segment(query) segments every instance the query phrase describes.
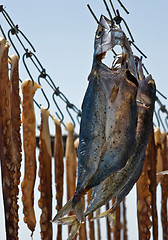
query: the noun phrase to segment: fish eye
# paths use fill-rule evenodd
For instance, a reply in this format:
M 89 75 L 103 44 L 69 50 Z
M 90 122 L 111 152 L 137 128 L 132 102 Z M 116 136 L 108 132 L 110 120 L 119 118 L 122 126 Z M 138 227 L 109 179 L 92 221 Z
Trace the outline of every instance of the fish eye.
M 98 39 L 103 35 L 104 29 L 101 27 L 100 29 L 99 27 L 96 33 L 96 38 L 98 38 Z

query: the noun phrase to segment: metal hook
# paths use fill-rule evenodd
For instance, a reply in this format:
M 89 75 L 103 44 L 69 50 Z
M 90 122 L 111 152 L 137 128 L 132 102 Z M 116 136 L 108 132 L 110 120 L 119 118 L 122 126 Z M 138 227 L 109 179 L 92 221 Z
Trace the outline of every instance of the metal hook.
M 129 34 L 132 41 L 133 43 L 134 41 L 134 39 L 128 26 L 125 20 L 123 20 L 125 19 L 121 17 L 118 8 L 116 11 L 117 14 L 114 18 L 114 22 L 115 20 L 116 24 L 120 25 L 121 21 L 123 21 L 126 28 Z
M 157 114 L 155 110 L 154 111 L 155 115 L 158 125 L 159 129 L 160 127 L 160 122 Z
M 34 86 L 34 80 L 28 68 L 26 63 L 25 58 L 31 57 L 31 52 L 29 52 L 30 57 L 29 55 L 28 57 L 28 52 L 24 53 L 24 54 L 22 58 L 23 62 L 23 63 L 28 74 L 33 83 Z
M 160 109 L 159 107 L 158 114 L 159 120 L 165 132 L 166 130 L 166 129 L 164 125 L 160 115 L 160 111 L 162 111 L 161 107 Z
M 55 89 L 57 89 L 57 87 L 56 86 L 52 79 L 49 75 L 45 73 L 45 79 L 49 85 L 53 89 L 53 91 L 55 91 Z M 48 77 L 49 81 L 47 80 Z M 49 82 L 49 81 L 51 81 Z
M 11 28 L 14 27 L 15 27 L 15 26 L 12 20 L 8 14 L 3 7 L 3 5 L 0 5 L 0 13 L 1 11 L 3 15 L 6 20 Z
M 37 58 L 35 54 L 30 51 L 26 51 L 23 56 L 22 58 L 24 66 L 25 66 L 26 70 L 27 71 L 29 76 L 33 82 L 34 85 L 34 80 L 28 68 L 25 60 L 26 58 L 30 58 L 32 62 L 39 72 L 41 74 L 44 70 L 44 69 L 38 58 Z M 33 59 L 32 57 L 34 57 L 38 64 L 38 65 L 36 63 Z M 39 65 L 39 67 L 37 66 Z
M 19 32 L 28 43 L 30 45 L 34 52 L 36 52 L 35 48 L 33 46 L 26 36 L 25 36 L 21 30 L 20 31 L 18 25 L 14 26 L 16 27 L 11 28 L 8 32 L 8 37 L 14 49 L 19 57 L 20 59 L 20 56 L 16 48 L 14 43 L 13 42 L 11 38 L 11 34 L 16 36 L 21 45 L 26 52 L 29 50 L 24 46 L 24 45 L 20 38 L 19 38 L 18 34 Z
M 77 115 L 77 120 L 80 126 L 80 122 L 79 117 L 81 120 L 82 113 L 80 110 Z
M 71 119 L 74 126 L 74 129 L 76 125 L 74 119 L 71 114 L 69 110 L 70 107 L 72 109 L 73 108 L 73 104 L 72 104 L 69 102 L 67 102 L 66 109 Z
M 41 90 L 46 100 L 48 105 L 46 109 L 48 110 L 50 107 L 50 103 L 43 89 L 41 87 Z M 43 70 L 43 72 L 39 75 L 38 79 L 38 83 L 41 85 L 40 79 L 42 78 L 45 79 L 45 70 Z
M 60 121 L 63 122 L 64 118 L 64 116 L 56 101 L 54 96 L 57 95 L 55 96 L 59 96 L 55 93 L 57 92 L 53 92 L 53 93 L 52 97 L 55 104 L 61 116 L 61 118 L 57 112 L 55 112 Z
M 166 124 L 168 130 L 168 116 L 166 116 L 165 120 L 165 124 Z

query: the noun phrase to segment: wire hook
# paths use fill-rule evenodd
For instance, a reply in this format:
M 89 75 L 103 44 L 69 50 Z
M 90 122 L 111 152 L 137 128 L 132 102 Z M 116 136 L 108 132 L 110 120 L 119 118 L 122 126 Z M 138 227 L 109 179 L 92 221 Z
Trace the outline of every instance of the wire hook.
M 34 80 L 30 72 L 25 60 L 26 58 L 30 58 L 32 62 L 39 72 L 40 74 L 42 73 L 44 69 L 42 65 L 38 59 L 35 54 L 30 51 L 26 51 L 23 55 L 22 59 L 23 61 L 23 63 L 27 72 L 29 76 L 33 82 L 34 85 Z M 34 61 L 32 57 L 34 57 L 36 61 L 36 62 Z M 39 65 L 39 67 L 37 66 Z M 38 65 L 37 64 L 38 62 Z
M 19 32 L 28 43 L 30 45 L 34 52 L 36 52 L 35 48 L 33 46 L 26 36 L 25 36 L 21 30 L 20 31 L 18 25 L 14 26 L 16 27 L 11 28 L 8 32 L 8 37 L 13 47 L 19 58 L 20 58 L 19 52 L 18 52 L 16 47 L 13 41 L 12 40 L 11 35 L 15 35 L 18 40 L 25 51 L 27 52 L 28 50 L 24 45 L 20 38 L 19 38 L 18 34 Z
M 56 112 L 55 112 L 57 116 L 61 122 L 62 123 L 64 119 L 64 116 L 56 101 L 55 98 L 55 94 L 57 96 L 59 95 L 55 92 L 57 91 L 54 91 L 52 97 L 55 104 L 61 116 L 58 116 L 60 115 Z
M 164 130 L 165 132 L 166 130 L 166 129 L 161 118 L 160 113 L 162 110 L 162 108 L 159 108 L 158 110 L 158 114 L 159 120 Z
M 168 130 L 168 116 L 166 116 L 165 120 L 165 124 L 166 124 Z
M 158 125 L 159 129 L 160 127 L 160 122 L 157 114 L 155 110 L 154 111 L 155 115 Z
M 45 69 L 43 69 L 43 70 L 39 76 L 38 77 L 38 83 L 41 85 L 40 79 L 42 78 L 45 79 Z M 41 90 L 45 99 L 46 99 L 48 105 L 46 109 L 48 110 L 50 107 L 50 103 L 42 87 Z
M 66 109 L 71 119 L 74 126 L 74 129 L 76 125 L 74 119 L 71 114 L 69 110 L 69 108 L 73 109 L 73 104 L 71 104 L 68 100 L 66 107 Z

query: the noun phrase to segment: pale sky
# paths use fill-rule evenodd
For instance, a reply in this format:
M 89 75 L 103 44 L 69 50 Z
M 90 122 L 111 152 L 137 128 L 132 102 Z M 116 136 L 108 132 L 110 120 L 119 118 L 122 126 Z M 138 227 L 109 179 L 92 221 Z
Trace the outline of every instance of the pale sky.
M 1 4 L 5 7 L 15 24 L 19 24 L 19 28 L 26 35 L 36 49 L 36 54 L 46 71 L 51 77 L 55 83 L 71 102 L 79 108 L 81 107 L 82 100 L 88 84 L 87 78 L 91 70 L 93 52 L 94 36 L 97 26 L 97 24 L 88 10 L 86 5 L 89 3 L 98 19 L 102 13 L 108 17 L 102 0 L 60 1 L 51 0 L 47 1 L 31 0 L 27 1 L 19 0 L 1 0 Z M 121 0 L 131 14 L 127 15 L 116 0 L 113 0 L 115 8 L 119 10 L 121 15 L 126 21 L 135 40 L 135 44 L 147 55 L 147 59 L 143 61 L 146 67 L 156 81 L 157 88 L 168 97 L 167 91 L 168 87 L 167 75 L 168 37 L 167 22 L 168 24 L 168 0 L 159 0 L 140 0 Z M 129 196 L 127 202 L 128 223 L 129 225 L 128 233 L 129 239 L 137 239 L 136 216 L 135 208 L 136 202 L 134 191 Z M 20 219 L 20 228 L 19 233 L 20 239 L 28 240 L 30 233 L 25 223 L 23 223 L 23 217 L 21 214 Z M 53 115 L 56 110 L 55 106 L 52 101 L 52 91 L 42 80 L 42 85 L 51 103 L 50 111 Z M 29 78 L 23 66 L 21 57 L 20 63 L 20 77 L 22 80 Z M 4 220 L 2 214 L 0 214 L 0 225 L 1 239 L 5 239 L 4 228 Z M 45 106 L 46 103 L 40 90 L 34 99 Z M 65 116 L 65 121 L 70 121 L 65 108 L 65 104 L 58 100 L 58 103 Z M 0 22 L 6 34 L 9 29 L 1 13 L 0 16 Z M 27 61 L 35 81 L 37 81 L 38 74 L 31 63 Z M 14 35 L 12 38 L 19 50 L 21 56 L 24 52 L 20 47 Z M 34 235 L 34 239 L 39 239 L 39 227 L 37 223 L 37 228 Z M 40 124 L 40 112 L 36 108 L 37 124 Z M 38 201 L 39 194 L 37 189 L 38 183 L 36 185 L 35 201 Z M 35 206 L 39 220 L 40 212 L 36 202 Z M 51 122 L 50 128 L 51 134 L 54 134 L 54 128 Z M 2 199 L 0 197 L 0 208 L 3 213 Z M 9 53 L 11 55 L 15 54 L 11 46 Z M 167 106 L 167 101 L 160 97 L 163 103 Z M 77 134 L 79 130 L 78 123 L 75 130 Z M 137 55 L 140 54 L 133 48 L 133 52 Z M 20 206 L 20 215 L 22 211 L 21 202 L 19 202 Z M 56 224 L 53 225 L 55 235 Z M 124 32 L 129 35 L 123 26 Z M 25 43 L 29 50 L 32 49 Z M 111 54 L 110 61 L 114 58 Z M 24 177 L 22 172 L 21 180 Z M 160 196 L 158 192 L 158 200 Z M 65 131 L 63 126 L 63 133 Z

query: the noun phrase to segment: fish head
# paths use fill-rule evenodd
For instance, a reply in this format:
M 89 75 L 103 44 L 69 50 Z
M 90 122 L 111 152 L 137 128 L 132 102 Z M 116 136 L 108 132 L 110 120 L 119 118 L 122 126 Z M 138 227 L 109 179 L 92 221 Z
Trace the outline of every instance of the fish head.
M 95 66 L 95 63 L 101 63 L 101 60 L 105 58 L 106 53 L 111 50 L 117 45 L 121 46 L 122 52 L 122 54 L 118 57 L 117 55 L 118 61 L 117 59 L 118 68 L 120 64 L 121 69 L 122 67 L 129 69 L 130 73 L 136 78 L 137 78 L 137 72 L 135 64 L 135 62 L 130 44 L 125 34 L 122 29 L 121 29 L 110 23 L 112 22 L 105 17 L 105 16 L 101 15 L 97 30 L 95 36 L 94 48 L 93 67 Z
M 156 98 L 156 88 L 155 81 L 153 80 L 151 75 L 148 75 L 144 80 L 140 80 L 139 82 L 139 86 L 137 96 L 137 102 L 138 102 L 145 107 L 149 108 L 153 106 Z
M 99 60 L 103 59 L 107 51 L 111 50 L 116 45 L 121 43 L 119 42 L 122 42 L 125 36 L 124 32 L 122 30 L 115 27 L 112 27 L 110 23 L 106 17 L 102 15 L 101 15 L 98 27 L 95 35 L 94 50 L 94 59 Z

